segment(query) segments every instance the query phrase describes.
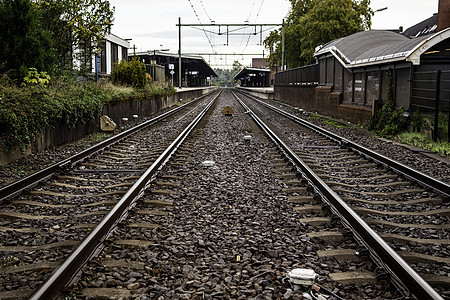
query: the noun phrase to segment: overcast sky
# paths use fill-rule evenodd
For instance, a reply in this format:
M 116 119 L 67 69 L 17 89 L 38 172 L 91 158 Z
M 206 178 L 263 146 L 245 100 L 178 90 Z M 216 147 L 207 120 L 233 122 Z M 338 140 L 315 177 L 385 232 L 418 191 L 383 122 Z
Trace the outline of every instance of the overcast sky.
M 169 49 L 171 53 L 178 53 L 178 17 L 181 17 L 181 24 L 211 24 L 211 20 L 217 24 L 246 23 L 280 24 L 285 16 L 289 13 L 290 5 L 288 0 L 110 0 L 111 5 L 115 7 L 115 18 L 112 33 L 122 38 L 131 39 L 131 46 L 135 45 L 137 51 Z M 245 65 L 249 65 L 251 61 L 250 56 L 243 56 L 242 53 L 263 54 L 264 47 L 259 45 L 261 40 L 260 27 L 257 28 L 257 35 L 242 35 L 255 31 L 255 27 L 233 32 L 238 35 L 229 36 L 228 45 L 226 35 L 218 36 L 198 29 L 182 26 L 182 53 L 217 53 L 240 54 L 236 56 L 216 55 L 204 56 L 205 60 L 210 63 L 212 67 L 222 67 L 231 65 L 234 60 L 238 60 Z M 374 11 L 388 6 L 387 10 L 376 12 L 372 20 L 372 29 L 395 29 L 401 26 L 405 29 L 433 15 L 438 9 L 438 0 L 371 0 L 371 6 Z M 274 28 L 268 27 L 263 27 L 262 40 Z M 204 29 L 218 31 L 218 27 L 204 27 Z M 229 30 L 240 29 L 231 26 Z M 227 29 L 221 27 L 221 33 Z

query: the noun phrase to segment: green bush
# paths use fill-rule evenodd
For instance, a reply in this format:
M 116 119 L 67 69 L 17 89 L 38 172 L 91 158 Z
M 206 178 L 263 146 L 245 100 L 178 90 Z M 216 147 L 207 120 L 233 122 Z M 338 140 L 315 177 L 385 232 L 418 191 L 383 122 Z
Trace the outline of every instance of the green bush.
M 134 57 L 128 62 L 124 60 L 115 63 L 113 69 L 111 73 L 111 79 L 113 83 L 118 84 L 123 84 L 133 86 L 140 89 L 144 88 L 147 82 L 146 71 L 144 63 L 140 61 L 138 57 Z
M 8 149 L 13 146 L 17 145 L 23 150 L 29 143 L 35 139 L 37 135 L 44 127 L 49 126 L 61 109 L 60 104 L 52 100 L 46 92 L 41 89 L 36 89 L 32 92 L 22 89 L 3 89 L 2 98 L 0 104 L 0 126 L 2 134 L 0 136 L 1 143 Z
M 24 78 L 23 86 L 37 86 L 46 87 L 49 83 L 51 78 L 47 73 L 42 71 L 38 72 L 36 68 L 28 68 L 28 73 Z
M 85 124 L 91 122 L 96 121 L 102 110 L 105 96 L 94 84 L 87 84 L 68 88 L 62 92 L 57 90 L 36 86 L 23 88 L 19 88 L 13 85 L 5 86 L 1 86 L 2 93 L 0 99 L 0 142 L 7 150 L 13 146 L 19 146 L 23 151 L 30 142 L 34 141 L 38 135 L 44 128 L 52 126 L 58 120 L 62 121 L 72 128 L 78 123 Z
M 369 129 L 379 135 L 385 137 L 393 136 L 403 131 L 406 127 L 407 122 L 403 115 L 403 108 L 396 109 L 393 94 L 393 87 L 392 70 L 389 70 L 388 76 L 388 80 L 387 99 L 380 110 L 375 114 L 371 116 L 369 124 Z

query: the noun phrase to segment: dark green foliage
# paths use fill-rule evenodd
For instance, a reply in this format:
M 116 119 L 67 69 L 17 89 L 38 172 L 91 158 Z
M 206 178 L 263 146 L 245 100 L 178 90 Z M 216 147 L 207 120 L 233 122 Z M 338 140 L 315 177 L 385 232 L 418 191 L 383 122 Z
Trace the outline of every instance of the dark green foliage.
M 0 0 L 0 73 L 9 72 L 10 77 L 21 82 L 26 75 L 30 67 L 36 68 L 42 71 L 50 71 L 54 61 L 52 46 L 52 41 L 49 32 L 43 29 L 39 21 L 42 17 L 34 4 L 29 0 Z
M 292 7 L 290 13 L 285 22 L 285 54 L 286 64 L 290 67 L 298 67 L 310 64 L 314 61 L 313 55 L 316 47 L 327 43 L 335 39 L 349 35 L 365 29 L 370 28 L 372 12 L 369 7 L 370 0 L 290 0 Z M 270 49 L 269 61 L 272 66 L 276 64 L 281 66 L 281 54 L 282 50 L 281 41 L 281 29 L 271 32 L 264 42 L 265 46 Z
M 46 128 L 63 123 L 72 128 L 79 124 L 86 124 L 92 122 L 97 122 L 105 103 L 113 103 L 127 99 L 134 98 L 138 99 L 169 95 L 173 94 L 174 90 L 171 86 L 163 83 L 153 83 L 152 86 L 146 85 L 144 89 L 136 89 L 131 87 L 115 86 L 108 82 L 95 83 L 91 82 L 81 83 L 76 81 L 76 72 L 63 71 L 57 76 L 53 76 L 48 87 L 38 86 L 17 87 L 7 75 L 0 75 L 0 148 L 9 149 L 13 146 L 18 146 L 23 150 Z
M 122 84 L 136 87 L 143 89 L 147 82 L 146 71 L 144 63 L 140 61 L 138 57 L 134 57 L 128 62 L 122 59 L 120 62 L 116 62 L 113 69 L 111 73 L 111 79 L 113 83 L 118 84 Z
M 45 128 L 53 125 L 56 121 L 61 120 L 70 127 L 74 127 L 78 123 L 86 123 L 96 121 L 102 110 L 105 96 L 101 91 L 92 84 L 80 85 L 61 91 L 50 90 L 41 86 L 35 86 L 28 88 L 18 88 L 11 85 L 0 84 L 2 88 L 0 96 L 0 143 L 8 149 L 14 145 L 18 146 L 23 150 L 28 144 L 34 140 L 41 131 Z
M 60 110 L 59 106 L 41 89 L 36 89 L 31 93 L 23 89 L 8 89 L 3 93 L 0 105 L 0 126 L 1 130 L 0 141 L 8 150 L 11 146 L 18 145 L 23 150 L 29 142 L 35 139 L 36 135 L 45 127 L 49 125 Z
M 97 50 L 105 37 L 110 31 L 113 19 L 114 10 L 109 1 L 105 0 L 33 0 L 45 17 L 42 21 L 44 28 L 50 32 L 54 42 L 54 46 L 56 54 L 60 63 L 65 66 L 72 66 L 73 52 L 73 47 L 81 50 L 77 57 L 84 63 L 89 62 L 91 55 Z
M 392 136 L 399 133 L 403 131 L 406 127 L 407 122 L 403 115 L 403 108 L 396 109 L 395 104 L 393 92 L 393 83 L 392 70 L 389 70 L 388 76 L 388 80 L 387 99 L 380 110 L 375 114 L 371 116 L 369 126 L 369 130 L 370 130 L 381 136 L 386 137 Z
M 428 127 L 425 117 L 423 116 L 421 111 L 419 110 L 417 110 L 414 114 L 410 115 L 409 122 L 410 125 L 416 128 L 423 128 Z

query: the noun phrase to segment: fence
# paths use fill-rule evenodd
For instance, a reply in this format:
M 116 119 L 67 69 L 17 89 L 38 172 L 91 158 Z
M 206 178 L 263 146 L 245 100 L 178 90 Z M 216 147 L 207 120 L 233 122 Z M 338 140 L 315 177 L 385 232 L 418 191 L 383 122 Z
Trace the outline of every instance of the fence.
M 285 71 L 279 72 L 275 74 L 275 85 L 282 86 L 291 85 L 295 86 L 310 85 L 318 85 L 319 77 L 319 68 L 317 63 L 312 65 L 304 66 L 305 67 L 296 68 Z
M 146 70 L 147 73 L 151 76 L 153 81 L 165 81 L 165 67 L 163 66 L 158 65 L 154 64 L 145 64 Z
M 436 141 L 439 136 L 444 137 L 445 135 L 445 131 L 447 131 L 447 141 L 450 141 L 450 74 L 450 70 L 441 71 L 440 69 L 436 71 L 415 71 L 413 74 L 412 86 L 411 103 L 410 109 L 417 115 L 426 117 L 432 122 L 430 122 L 433 129 L 433 140 Z

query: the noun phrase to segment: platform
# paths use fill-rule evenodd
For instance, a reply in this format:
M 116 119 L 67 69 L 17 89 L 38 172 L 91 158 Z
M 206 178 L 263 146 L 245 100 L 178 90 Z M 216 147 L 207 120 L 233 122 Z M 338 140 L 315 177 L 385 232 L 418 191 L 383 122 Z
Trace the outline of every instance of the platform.
M 260 97 L 258 98 L 273 100 L 274 98 L 274 90 L 273 86 L 269 87 L 237 87 L 237 89 L 248 93 L 256 97 Z

